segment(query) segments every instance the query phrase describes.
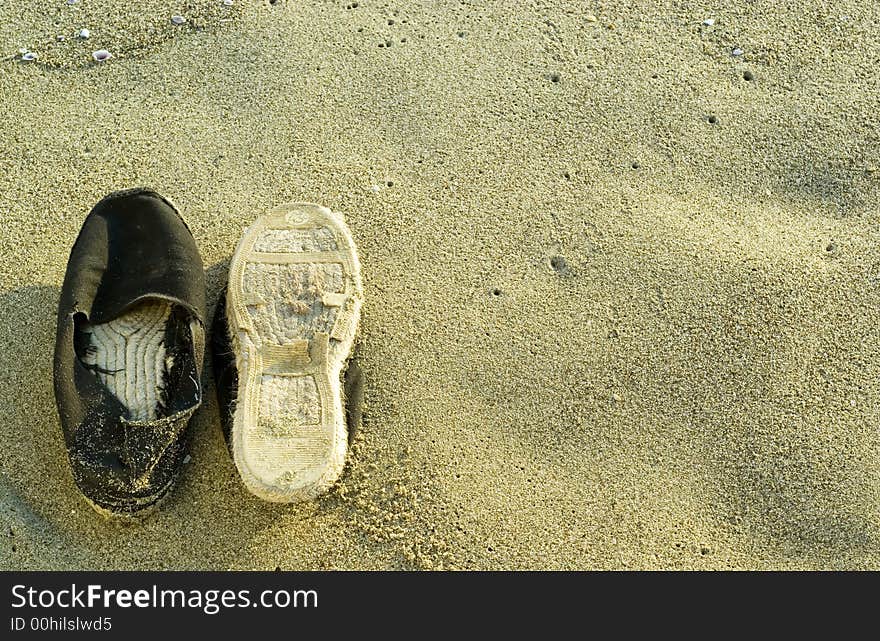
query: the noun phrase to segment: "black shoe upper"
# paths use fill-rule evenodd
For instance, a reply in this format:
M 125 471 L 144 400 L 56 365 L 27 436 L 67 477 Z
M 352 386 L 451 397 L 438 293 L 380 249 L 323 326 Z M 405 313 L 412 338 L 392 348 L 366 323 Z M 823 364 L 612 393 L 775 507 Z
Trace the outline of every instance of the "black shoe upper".
M 202 399 L 201 376 L 204 351 L 205 288 L 203 266 L 191 232 L 170 202 L 146 188 L 113 193 L 101 200 L 87 217 L 71 252 L 60 297 L 54 365 L 55 395 L 74 480 L 91 503 L 116 514 L 132 514 L 153 504 L 169 490 L 178 474 L 185 452 L 185 426 Z M 85 323 L 100 324 L 116 319 L 137 304 L 153 298 L 170 302 L 173 310 L 165 331 L 164 345 L 173 362 L 164 380 L 163 403 L 155 421 L 134 421 L 122 403 L 106 388 L 94 371 L 80 360 L 88 338 L 82 330 Z
M 211 346 L 213 375 L 218 401 L 218 408 L 221 425 L 226 443 L 229 449 L 235 404 L 238 391 L 238 375 L 232 343 L 229 333 L 226 312 L 226 287 L 220 294 L 212 322 L 210 342 Z

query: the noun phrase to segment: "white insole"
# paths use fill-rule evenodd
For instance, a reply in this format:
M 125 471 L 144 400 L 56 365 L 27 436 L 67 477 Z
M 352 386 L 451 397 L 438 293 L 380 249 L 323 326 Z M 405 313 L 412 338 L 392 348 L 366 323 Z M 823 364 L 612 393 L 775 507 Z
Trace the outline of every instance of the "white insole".
M 148 301 L 138 305 L 120 317 L 103 324 L 86 324 L 82 329 L 89 334 L 89 346 L 82 358 L 83 362 L 91 368 L 106 387 L 130 412 L 132 420 L 145 421 L 156 419 L 161 397 L 164 377 L 171 364 L 164 343 L 166 327 L 172 310 L 170 303 L 159 301 Z

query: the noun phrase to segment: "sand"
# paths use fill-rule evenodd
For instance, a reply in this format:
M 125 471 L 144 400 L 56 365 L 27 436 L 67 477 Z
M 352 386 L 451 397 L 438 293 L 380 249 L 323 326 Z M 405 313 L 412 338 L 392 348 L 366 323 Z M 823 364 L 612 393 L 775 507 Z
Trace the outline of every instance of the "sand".
M 0 4 L 0 153 L 0 444 L 0 569 L 311 569 L 880 568 L 880 208 L 880 73 L 880 5 L 868 1 L 804 2 L 790 13 L 765 0 L 734 9 L 700 2 L 355 2 L 155 1 L 32 0 Z M 212 388 L 193 425 L 193 452 L 180 484 L 158 513 L 137 526 L 108 524 L 81 500 L 70 478 L 52 393 L 51 368 L 56 306 L 69 249 L 89 208 L 110 190 L 148 184 L 176 202 L 190 226 L 208 269 L 209 301 L 214 305 L 239 234 L 255 217 L 288 200 L 315 201 L 344 214 L 359 247 L 365 290 L 361 353 L 366 377 L 364 413 L 341 485 L 315 503 L 279 506 L 262 502 L 242 487 L 222 440 Z M 19 47 L 39 53 L 37 62 L 17 62 Z M 90 52 L 104 47 L 115 57 L 93 64 Z M 92 32 L 87 42 L 73 36 L 83 26 Z

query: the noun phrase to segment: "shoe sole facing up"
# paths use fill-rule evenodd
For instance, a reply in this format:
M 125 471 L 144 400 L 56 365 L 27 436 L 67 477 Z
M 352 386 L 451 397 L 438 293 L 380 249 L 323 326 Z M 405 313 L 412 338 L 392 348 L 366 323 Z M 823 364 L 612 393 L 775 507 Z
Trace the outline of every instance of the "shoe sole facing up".
M 343 471 L 347 447 L 347 432 L 340 376 L 354 344 L 363 298 L 359 264 L 353 239 L 342 217 L 317 204 L 292 203 L 280 206 L 245 230 L 230 264 L 226 314 L 239 380 L 230 438 L 235 464 L 246 487 L 255 495 L 272 502 L 293 502 L 311 499 L 329 489 Z

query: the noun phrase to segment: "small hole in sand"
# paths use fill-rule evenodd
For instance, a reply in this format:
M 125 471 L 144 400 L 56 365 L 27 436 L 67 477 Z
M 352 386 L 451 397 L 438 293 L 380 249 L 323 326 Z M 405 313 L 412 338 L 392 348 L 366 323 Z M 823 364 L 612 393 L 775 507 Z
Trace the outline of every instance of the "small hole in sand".
M 502 292 L 500 288 L 496 288 L 492 290 L 492 294 L 495 296 L 499 296 L 503 293 Z
M 633 163 L 632 161 L 631 168 L 635 170 L 641 169 L 640 168 L 640 163 L 636 161 L 634 161 Z
M 394 185 L 393 181 L 387 181 L 386 184 L 388 187 L 392 187 Z
M 553 83 L 557 83 L 561 81 L 561 77 L 559 73 L 554 73 L 552 74 L 551 74 L 550 78 Z
M 825 248 L 826 252 L 830 252 L 828 253 L 834 252 L 837 248 L 836 244 L 833 242 L 829 242 L 826 246 Z
M 457 34 L 458 37 L 461 38 L 465 38 L 465 32 L 461 31 L 460 30 Z
M 710 115 L 707 120 L 711 124 L 717 124 L 718 120 L 716 116 L 714 115 Z
M 568 173 L 567 171 L 563 173 L 563 177 L 568 180 L 571 180 L 571 176 L 569 172 Z
M 387 22 L 387 23 L 389 26 L 393 26 L 395 23 L 396 22 L 392 19 L 389 19 Z
M 384 48 L 385 46 L 385 44 L 383 43 L 379 43 L 378 46 L 380 48 Z
M 754 74 L 750 71 L 746 70 L 743 74 L 743 76 L 744 80 L 749 81 L 753 81 L 754 79 Z
M 556 255 L 550 258 L 550 264 L 553 270 L 557 272 L 563 272 L 567 271 L 567 262 L 563 255 Z

